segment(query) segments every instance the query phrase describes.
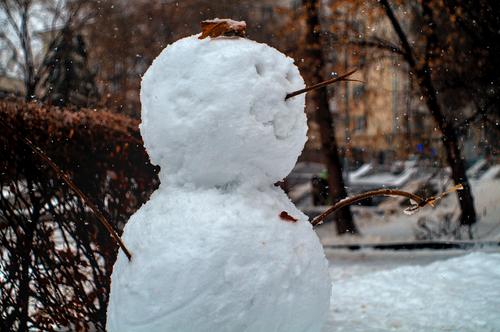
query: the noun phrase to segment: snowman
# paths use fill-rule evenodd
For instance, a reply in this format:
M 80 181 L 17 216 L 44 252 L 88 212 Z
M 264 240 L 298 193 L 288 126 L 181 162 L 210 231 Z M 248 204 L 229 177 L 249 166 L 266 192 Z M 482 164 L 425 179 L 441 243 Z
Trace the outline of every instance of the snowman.
M 331 287 L 326 259 L 321 245 L 306 216 L 297 209 L 282 190 L 274 185 L 291 171 L 305 143 L 307 127 L 303 95 L 284 100 L 287 93 L 304 88 L 304 82 L 293 60 L 270 46 L 239 37 L 209 37 L 201 40 L 197 35 L 179 40 L 165 48 L 145 73 L 141 84 L 142 122 L 140 128 L 144 143 L 152 163 L 159 165 L 161 185 L 127 223 L 122 238 L 133 255 L 130 262 L 121 250 L 113 269 L 108 310 L 107 330 L 111 332 L 141 331 L 220 332 L 320 331 L 328 313 Z

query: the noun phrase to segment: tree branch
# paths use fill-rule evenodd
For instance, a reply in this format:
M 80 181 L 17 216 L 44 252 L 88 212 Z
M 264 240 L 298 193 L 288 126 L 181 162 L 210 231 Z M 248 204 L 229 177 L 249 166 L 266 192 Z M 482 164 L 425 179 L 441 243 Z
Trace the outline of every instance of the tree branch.
M 320 224 L 331 214 L 342 208 L 371 197 L 382 196 L 400 196 L 408 198 L 416 202 L 416 204 L 405 209 L 405 213 L 411 214 L 415 212 L 420 208 L 427 205 L 435 206 L 435 202 L 441 199 L 448 194 L 463 189 L 463 185 L 459 184 L 444 192 L 437 196 L 433 196 L 425 199 L 417 195 L 397 189 L 382 189 L 370 191 L 344 199 L 338 202 L 314 219 L 311 223 L 313 227 Z
M 344 42 L 346 43 L 344 44 L 357 46 L 367 48 L 374 48 L 392 52 L 400 55 L 404 57 L 406 54 L 402 49 L 388 42 L 376 39 L 368 40 L 370 39 L 361 39 L 363 40 L 355 39 L 350 39 Z
M 292 92 L 287 94 L 285 98 L 285 100 L 286 100 L 293 97 L 307 92 L 313 90 L 321 88 L 336 82 L 343 81 L 352 81 L 365 83 L 363 82 L 358 80 L 350 79 L 348 77 L 355 73 L 357 69 L 353 69 L 347 73 L 337 77 L 318 83 L 309 87 Z
M 391 22 L 392 25 L 401 42 L 405 56 L 411 68 L 416 68 L 416 60 L 412 48 L 409 43 L 406 35 L 403 30 L 390 5 L 387 0 L 379 0 L 379 2 L 385 10 L 387 16 Z
M 13 29 L 15 30 L 15 32 L 18 36 L 19 37 L 21 36 L 21 32 L 19 27 L 13 16 L 9 5 L 6 0 L 0 0 L 0 4 L 1 4 L 4 10 L 4 12 Z

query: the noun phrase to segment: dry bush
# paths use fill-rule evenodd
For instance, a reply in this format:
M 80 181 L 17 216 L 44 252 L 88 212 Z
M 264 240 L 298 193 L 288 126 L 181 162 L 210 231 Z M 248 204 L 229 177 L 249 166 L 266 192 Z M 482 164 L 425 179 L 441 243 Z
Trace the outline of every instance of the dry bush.
M 158 183 L 155 168 L 151 165 L 143 147 L 138 128 L 138 121 L 102 110 L 78 110 L 49 108 L 35 104 L 0 102 L 0 120 L 6 127 L 0 127 L 0 185 L 2 190 L 0 197 L 0 331 L 17 331 L 36 330 L 51 331 L 65 329 L 82 331 L 95 330 L 104 331 L 111 269 L 115 259 L 117 246 L 87 207 L 22 140 L 23 135 L 39 147 L 69 175 L 84 193 L 95 202 L 120 233 L 129 216 L 147 199 Z

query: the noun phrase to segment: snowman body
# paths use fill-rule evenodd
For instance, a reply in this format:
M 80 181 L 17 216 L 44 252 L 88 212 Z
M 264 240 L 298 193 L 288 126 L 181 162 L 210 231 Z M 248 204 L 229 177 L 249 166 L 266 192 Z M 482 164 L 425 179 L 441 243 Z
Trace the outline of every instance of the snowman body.
M 200 40 L 193 36 L 182 39 L 167 47 L 153 63 L 144 76 L 141 89 L 142 115 L 141 133 L 152 162 L 161 166 L 161 186 L 142 207 L 131 217 L 124 230 L 123 239 L 134 256 L 130 262 L 121 251 L 113 270 L 107 322 L 108 331 L 260 331 L 307 332 L 320 331 L 329 309 L 330 285 L 326 259 L 318 239 L 306 217 L 293 204 L 282 190 L 272 184 L 288 175 L 305 143 L 307 127 L 304 112 L 304 98 L 299 96 L 285 101 L 286 93 L 305 86 L 292 60 L 271 47 L 241 38 L 219 38 Z M 282 210 L 298 220 L 294 221 L 280 218 Z

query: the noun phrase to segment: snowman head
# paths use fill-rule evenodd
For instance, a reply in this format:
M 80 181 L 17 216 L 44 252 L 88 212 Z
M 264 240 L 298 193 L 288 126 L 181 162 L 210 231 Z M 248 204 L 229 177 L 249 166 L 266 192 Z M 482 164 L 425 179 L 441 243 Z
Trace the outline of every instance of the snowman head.
M 156 58 L 143 77 L 141 86 L 142 120 L 140 127 L 145 146 L 152 162 L 161 167 L 160 179 L 177 184 L 189 183 L 199 186 L 221 186 L 233 183 L 271 184 L 282 179 L 291 171 L 307 139 L 307 125 L 304 111 L 305 97 L 301 95 L 285 100 L 286 94 L 304 87 L 304 82 L 292 60 L 272 47 L 243 38 L 218 37 L 200 40 L 194 35 L 180 40 L 170 45 Z

